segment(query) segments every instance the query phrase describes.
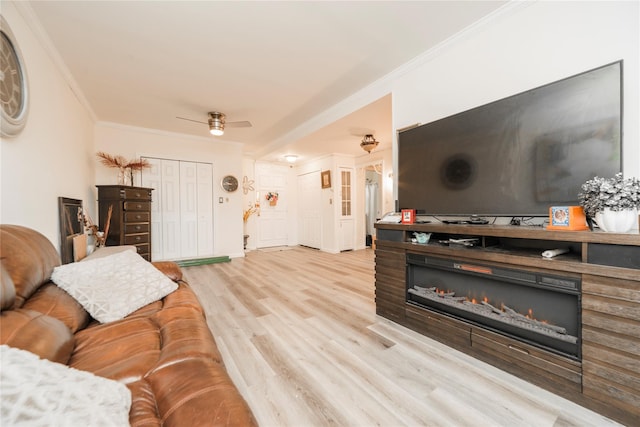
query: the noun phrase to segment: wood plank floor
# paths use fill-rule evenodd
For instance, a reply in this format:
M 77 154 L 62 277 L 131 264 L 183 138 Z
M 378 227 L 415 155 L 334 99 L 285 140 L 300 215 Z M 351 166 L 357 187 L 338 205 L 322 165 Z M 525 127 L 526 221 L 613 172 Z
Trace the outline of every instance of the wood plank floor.
M 375 315 L 374 290 L 374 255 L 371 249 L 333 254 L 297 247 L 288 250 L 252 251 L 245 257 L 225 263 L 183 268 L 186 278 L 200 299 L 230 375 L 247 401 L 262 426 L 534 426 L 614 426 L 615 422 L 502 371 Z

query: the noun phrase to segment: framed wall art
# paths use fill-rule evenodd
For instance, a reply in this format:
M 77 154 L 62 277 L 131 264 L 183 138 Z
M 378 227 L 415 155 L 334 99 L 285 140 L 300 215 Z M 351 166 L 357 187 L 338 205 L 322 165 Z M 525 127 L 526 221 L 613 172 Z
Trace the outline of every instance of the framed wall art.
M 322 189 L 329 188 L 331 187 L 331 181 L 330 170 L 326 170 L 321 172 L 321 185 Z

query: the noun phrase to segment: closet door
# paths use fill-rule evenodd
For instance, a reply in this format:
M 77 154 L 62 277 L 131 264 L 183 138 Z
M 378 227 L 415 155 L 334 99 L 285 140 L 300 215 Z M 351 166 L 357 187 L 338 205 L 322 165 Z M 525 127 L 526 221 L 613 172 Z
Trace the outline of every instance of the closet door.
M 146 158 L 153 167 L 142 172 L 142 183 L 154 189 L 152 207 L 152 255 L 154 260 L 176 260 L 213 255 L 213 164 L 186 161 Z
M 197 163 L 197 217 L 198 239 L 197 256 L 210 256 L 214 254 L 213 233 L 213 168 L 212 164 L 206 163 Z
M 153 188 L 151 210 L 151 236 L 152 260 L 159 260 L 163 259 L 162 252 L 163 242 L 162 229 L 163 217 L 161 208 L 163 195 L 161 190 L 162 165 L 160 159 L 150 158 L 146 158 L 151 167 L 142 171 L 140 184 L 144 187 Z
M 163 195 L 161 204 L 162 216 L 162 233 L 163 237 L 162 252 L 160 259 L 168 260 L 173 259 L 177 259 L 181 257 L 181 230 L 180 207 L 180 162 L 175 160 L 161 160 L 162 170 L 161 191 Z
M 197 190 L 198 186 L 197 177 L 197 163 L 191 162 L 179 161 L 180 175 L 180 258 L 193 257 L 198 255 L 198 205 Z

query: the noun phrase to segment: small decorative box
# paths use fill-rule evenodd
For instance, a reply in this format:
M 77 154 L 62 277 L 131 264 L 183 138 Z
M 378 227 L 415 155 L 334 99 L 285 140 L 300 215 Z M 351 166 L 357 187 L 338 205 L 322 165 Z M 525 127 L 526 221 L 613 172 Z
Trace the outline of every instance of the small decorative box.
M 547 229 L 552 230 L 562 230 L 577 231 L 588 230 L 589 228 L 586 222 L 586 218 L 582 206 L 554 206 L 549 208 L 549 224 Z
M 415 221 L 416 214 L 416 210 L 414 209 L 402 209 L 401 212 L 402 216 L 401 219 L 401 223 L 406 224 L 413 224 Z

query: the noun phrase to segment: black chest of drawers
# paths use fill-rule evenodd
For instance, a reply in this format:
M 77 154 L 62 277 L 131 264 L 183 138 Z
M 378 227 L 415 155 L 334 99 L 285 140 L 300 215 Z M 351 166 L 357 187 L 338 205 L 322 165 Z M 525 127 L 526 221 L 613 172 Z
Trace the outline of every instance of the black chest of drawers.
M 136 247 L 138 253 L 147 260 L 151 262 L 151 210 L 152 188 L 115 185 L 98 185 L 99 229 L 105 231 L 109 208 L 112 207 L 112 211 L 106 243 L 107 246 L 132 245 Z

